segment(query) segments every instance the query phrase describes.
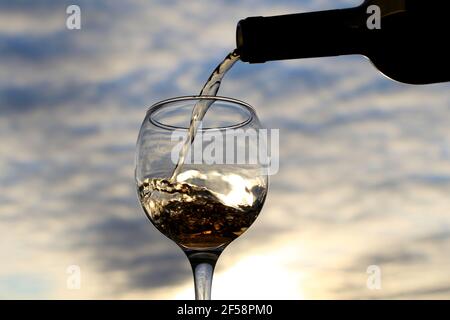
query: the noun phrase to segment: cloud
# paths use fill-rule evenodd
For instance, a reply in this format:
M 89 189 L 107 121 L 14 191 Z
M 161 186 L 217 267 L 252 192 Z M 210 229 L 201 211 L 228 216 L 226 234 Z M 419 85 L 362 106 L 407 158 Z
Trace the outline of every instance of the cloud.
M 163 236 L 151 228 L 150 223 L 141 217 L 134 217 L 134 219 L 126 218 L 111 218 L 92 225 L 82 227 L 81 230 L 74 230 L 70 236 L 76 240 L 72 245 L 75 250 L 86 250 L 90 252 L 90 261 L 99 267 L 100 272 L 104 272 L 106 277 L 116 272 L 128 274 L 126 286 L 134 289 L 147 290 L 155 287 L 171 285 L 187 278 L 190 274 L 187 259 L 183 259 L 181 249 L 176 255 L 176 245 L 170 245 L 168 240 L 164 241 Z M 111 205 L 119 205 L 113 201 L 110 201 Z
M 40 1 L 0 1 L 0 177 L 0 283 L 0 295 L 36 298 L 168 298 L 176 296 L 192 280 L 187 260 L 176 246 L 162 236 L 147 220 L 138 204 L 133 179 L 135 142 L 146 108 L 161 99 L 198 93 L 213 68 L 234 46 L 234 29 L 237 21 L 247 16 L 280 14 L 358 5 L 360 1 L 188 1 L 75 1 L 82 9 L 82 30 L 65 30 L 65 7 L 74 1 Z M 415 87 L 389 81 L 377 72 L 365 58 L 355 56 L 278 62 L 253 65 L 238 63 L 226 77 L 219 94 L 244 100 L 254 106 L 263 124 L 281 130 L 281 172 L 272 178 L 268 198 L 262 213 L 250 230 L 226 250 L 217 271 L 231 274 L 242 258 L 265 253 L 278 257 L 274 263 L 303 279 L 296 284 L 307 298 L 347 298 L 449 297 L 443 270 L 448 269 L 448 232 L 450 149 L 448 124 L 449 84 Z M 385 289 L 376 294 L 367 291 L 365 271 L 368 263 L 379 263 L 385 272 Z M 78 292 L 67 291 L 65 267 L 74 263 L 82 266 L 84 289 Z M 272 277 L 269 267 L 259 266 L 261 273 Z

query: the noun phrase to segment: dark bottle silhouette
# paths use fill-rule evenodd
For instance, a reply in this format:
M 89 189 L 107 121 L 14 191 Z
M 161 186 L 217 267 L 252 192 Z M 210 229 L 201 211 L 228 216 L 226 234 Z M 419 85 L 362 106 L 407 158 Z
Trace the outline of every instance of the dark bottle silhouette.
M 362 54 L 369 58 L 378 70 L 394 80 L 412 84 L 426 84 L 450 81 L 450 0 L 370 0 L 355 8 L 267 17 L 250 17 L 240 21 L 237 27 L 237 48 L 243 62 L 258 63 L 275 60 L 307 58 L 356 54 Z

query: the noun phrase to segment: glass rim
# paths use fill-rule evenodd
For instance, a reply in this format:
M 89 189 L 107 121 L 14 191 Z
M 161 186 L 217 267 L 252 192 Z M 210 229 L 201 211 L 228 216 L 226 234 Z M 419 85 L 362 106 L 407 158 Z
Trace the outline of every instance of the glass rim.
M 151 123 L 160 128 L 168 130 L 178 130 L 187 131 L 190 127 L 184 127 L 169 125 L 160 122 L 152 118 L 152 114 L 162 108 L 167 104 L 181 101 L 198 100 L 211 100 L 227 102 L 241 107 L 249 112 L 249 115 L 247 119 L 239 123 L 228 126 L 224 126 L 209 128 L 203 128 L 198 131 L 218 131 L 222 130 L 239 128 L 244 126 L 248 124 L 253 120 L 256 115 L 255 109 L 249 104 L 243 101 L 236 99 L 227 97 L 219 96 L 208 96 L 204 95 L 202 96 L 183 96 L 175 97 L 159 101 L 150 106 L 147 110 L 146 115 Z

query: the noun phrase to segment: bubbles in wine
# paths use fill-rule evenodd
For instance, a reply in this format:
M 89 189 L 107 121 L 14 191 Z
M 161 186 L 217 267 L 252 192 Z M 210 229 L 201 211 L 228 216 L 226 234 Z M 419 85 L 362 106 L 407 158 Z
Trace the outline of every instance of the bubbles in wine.
M 266 193 L 266 188 L 254 181 L 248 180 L 243 183 L 249 186 L 243 187 L 242 183 L 238 185 L 232 185 L 226 175 L 221 177 L 217 176 L 212 178 L 217 181 L 221 179 L 223 183 L 227 183 L 228 194 L 218 194 L 205 187 L 183 182 L 172 182 L 167 179 L 147 179 L 139 185 L 139 195 L 141 203 L 152 223 L 163 233 L 178 244 L 189 249 L 213 249 L 223 247 L 239 236 L 254 222 L 262 207 Z M 232 188 L 237 188 L 236 192 Z

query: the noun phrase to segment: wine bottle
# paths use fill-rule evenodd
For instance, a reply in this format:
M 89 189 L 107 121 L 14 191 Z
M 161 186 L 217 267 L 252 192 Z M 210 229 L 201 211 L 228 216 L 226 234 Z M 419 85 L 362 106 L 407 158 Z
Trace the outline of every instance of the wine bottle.
M 450 1 L 440 0 L 367 0 L 362 5 L 353 8 L 267 17 L 250 17 L 240 21 L 237 26 L 237 49 L 242 61 L 252 63 L 259 63 L 276 60 L 307 58 L 359 54 L 368 57 L 378 70 L 390 78 L 402 82 L 412 84 L 426 84 L 450 81 L 450 47 L 448 42 L 450 34 Z

